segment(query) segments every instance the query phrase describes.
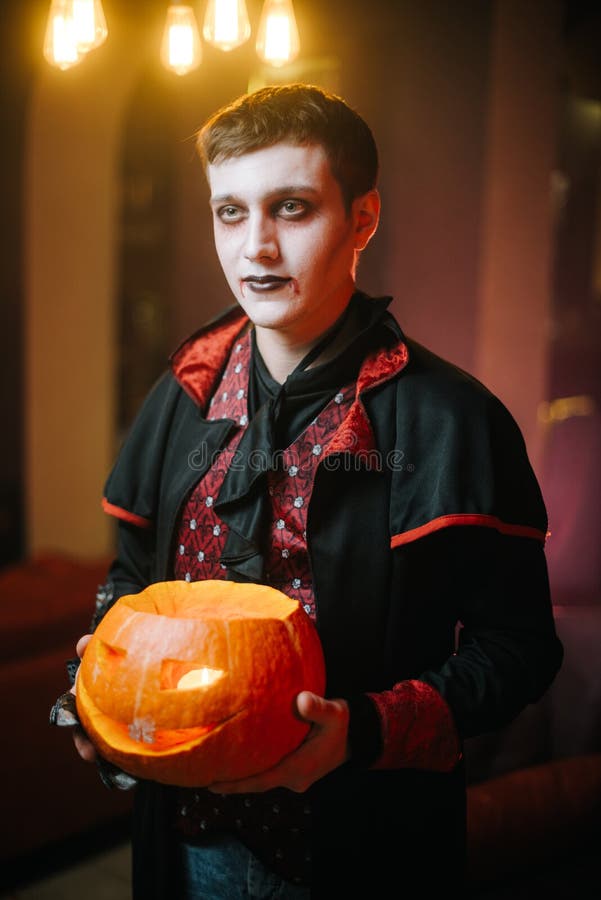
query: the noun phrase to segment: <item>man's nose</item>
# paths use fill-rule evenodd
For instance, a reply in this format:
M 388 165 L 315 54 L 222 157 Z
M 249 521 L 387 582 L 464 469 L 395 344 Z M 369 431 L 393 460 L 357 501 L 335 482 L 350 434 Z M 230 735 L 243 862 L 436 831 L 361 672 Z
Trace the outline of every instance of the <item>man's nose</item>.
M 247 228 L 244 252 L 245 257 L 250 260 L 255 260 L 263 258 L 276 259 L 279 254 L 279 250 L 275 226 L 268 216 L 260 215 L 251 215 L 247 221 Z

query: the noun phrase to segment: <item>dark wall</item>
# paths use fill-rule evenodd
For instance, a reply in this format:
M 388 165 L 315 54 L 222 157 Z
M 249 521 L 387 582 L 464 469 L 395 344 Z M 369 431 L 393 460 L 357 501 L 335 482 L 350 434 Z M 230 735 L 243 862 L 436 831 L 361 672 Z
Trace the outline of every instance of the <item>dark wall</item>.
M 294 0 L 303 39 L 301 79 L 314 78 L 341 93 L 371 123 L 381 151 L 383 210 L 380 230 L 364 254 L 359 271 L 359 285 L 372 292 L 394 294 L 393 308 L 407 332 L 469 370 L 473 364 L 485 149 L 486 141 L 493 0 L 459 0 L 451 5 L 440 0 L 328 0 Z M 120 225 L 121 369 L 115 376 L 117 389 L 133 388 L 121 401 L 120 425 L 125 425 L 176 343 L 231 301 L 213 250 L 203 175 L 193 149 L 193 133 L 211 111 L 244 91 L 259 70 L 252 42 L 228 55 L 204 46 L 204 62 L 196 73 L 181 79 L 164 72 L 156 61 L 165 3 L 149 0 L 142 22 L 138 5 L 121 0 L 105 0 L 105 10 L 114 34 L 124 21 L 133 35 L 144 33 L 148 60 L 124 123 L 121 174 L 124 200 Z M 22 552 L 24 386 L 23 382 L 24 274 L 22 269 L 23 193 L 27 103 L 35 72 L 44 64 L 40 52 L 49 0 L 5 4 L 0 22 L 2 161 L 0 168 L 3 220 L 0 247 L 0 333 L 2 337 L 0 409 L 0 566 Z M 579 111 L 570 102 L 601 98 L 600 75 L 599 3 L 571 0 L 565 4 L 565 71 L 558 74 L 558 89 L 567 97 L 558 138 L 564 167 L 570 170 L 573 188 L 558 238 L 555 273 L 555 327 L 561 327 L 564 340 L 552 345 L 552 392 L 592 393 L 592 379 L 598 379 L 598 295 L 591 289 L 590 268 L 599 248 L 596 240 L 599 217 L 599 144 L 595 125 L 584 144 L 575 132 Z M 554 453 L 546 491 L 552 504 L 563 505 L 565 495 L 574 496 L 573 484 L 565 473 L 575 470 L 574 458 Z M 593 544 L 598 534 L 579 518 L 574 533 L 587 534 L 588 560 L 599 559 Z M 132 243 L 138 224 L 156 226 L 155 243 Z M 588 470 L 597 471 L 592 442 L 568 442 L 586 453 Z M 144 172 L 156 181 L 152 204 L 144 210 Z M 581 509 L 590 509 L 590 478 L 580 481 Z M 569 428 L 591 431 L 592 419 L 575 418 Z M 566 542 L 562 557 L 570 570 L 575 546 Z M 256 23 L 262 2 L 249 0 L 250 19 Z
M 487 127 L 492 5 L 488 0 L 462 0 L 448 4 L 435 0 L 380 2 L 361 4 L 361 17 L 353 24 L 351 53 L 346 55 L 342 81 L 347 95 L 356 100 L 373 127 L 380 145 L 382 166 L 381 185 L 383 208 L 380 233 L 368 250 L 360 278 L 374 290 L 395 296 L 393 307 L 406 331 L 458 365 L 471 370 L 474 358 L 474 321 L 477 306 L 484 161 Z
M 568 605 L 601 603 L 601 525 L 598 513 L 601 496 L 601 252 L 601 5 L 583 1 L 567 3 L 564 31 L 565 52 L 560 89 L 561 96 L 558 137 L 557 203 L 553 275 L 552 314 L 549 348 L 550 358 L 549 417 L 546 427 L 546 463 L 543 475 L 543 486 L 554 524 L 547 553 L 556 602 Z
M 135 306 L 137 294 L 150 312 L 152 321 L 132 320 L 131 311 L 122 310 L 122 345 L 132 367 L 145 374 L 121 407 L 132 412 L 138 405 L 145 386 L 153 380 L 168 352 L 183 338 L 232 301 L 214 253 L 205 182 L 194 151 L 193 134 L 211 112 L 248 89 L 249 82 L 293 80 L 313 81 L 341 94 L 371 124 L 380 150 L 383 209 L 380 229 L 361 258 L 358 285 L 373 294 L 392 294 L 394 310 L 409 333 L 468 369 L 474 360 L 472 321 L 476 315 L 483 160 L 485 148 L 491 9 L 489 0 L 464 0 L 450 5 L 434 0 L 373 0 L 368 4 L 354 0 L 333 0 L 325 4 L 299 0 L 294 4 L 303 40 L 302 60 L 289 71 L 261 71 L 251 42 L 228 55 L 204 45 L 202 67 L 181 79 L 160 71 L 151 59 L 129 107 L 122 154 L 125 173 L 128 159 L 137 166 L 137 174 L 129 167 L 128 179 L 151 173 L 157 187 L 171 178 L 171 195 L 160 214 L 164 242 L 137 255 L 133 246 L 123 246 L 121 302 Z M 256 22 L 261 4 L 250 3 L 251 19 Z M 130 394 L 135 386 L 120 381 L 119 390 Z M 148 290 L 148 277 L 154 272 L 154 298 Z M 167 269 L 155 271 L 160 258 Z
M 24 156 L 27 104 L 36 65 L 32 45 L 32 23 L 37 21 L 31 10 L 37 12 L 37 4 L 32 4 L 30 9 L 23 4 L 4 4 L 0 21 L 0 82 L 2 86 L 0 113 L 1 154 L 0 159 L 1 232 L 0 243 L 0 426 L 2 437 L 0 441 L 0 567 L 19 558 L 23 551 L 23 471 L 24 425 L 23 340 L 24 330 L 23 224 Z

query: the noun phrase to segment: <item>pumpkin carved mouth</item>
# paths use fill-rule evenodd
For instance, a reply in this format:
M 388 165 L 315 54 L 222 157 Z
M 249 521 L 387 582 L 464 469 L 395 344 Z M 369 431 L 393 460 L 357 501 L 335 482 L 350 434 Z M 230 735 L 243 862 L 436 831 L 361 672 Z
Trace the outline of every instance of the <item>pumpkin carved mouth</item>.
M 120 753 L 136 755 L 142 751 L 145 755 L 156 757 L 165 757 L 198 747 L 209 736 L 243 714 L 245 710 L 241 709 L 221 721 L 204 725 L 175 729 L 157 729 L 150 718 L 139 718 L 128 724 L 116 721 L 96 707 L 84 686 L 80 684 L 77 691 L 82 694 L 82 701 L 86 706 L 92 727 L 109 744 L 118 749 Z

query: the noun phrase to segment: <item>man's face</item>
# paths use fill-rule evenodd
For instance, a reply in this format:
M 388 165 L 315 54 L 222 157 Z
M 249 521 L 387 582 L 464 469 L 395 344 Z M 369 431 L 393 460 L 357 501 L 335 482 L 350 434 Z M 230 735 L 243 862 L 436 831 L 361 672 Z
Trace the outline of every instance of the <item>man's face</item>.
M 340 187 L 333 175 L 325 152 L 320 145 L 279 144 L 208 166 L 216 249 L 221 265 L 234 296 L 258 329 L 274 329 L 286 335 L 289 341 L 302 343 L 314 340 L 334 322 L 344 309 L 354 288 L 355 253 L 368 241 L 361 235 L 359 205 L 356 201 L 350 214 L 345 210 Z

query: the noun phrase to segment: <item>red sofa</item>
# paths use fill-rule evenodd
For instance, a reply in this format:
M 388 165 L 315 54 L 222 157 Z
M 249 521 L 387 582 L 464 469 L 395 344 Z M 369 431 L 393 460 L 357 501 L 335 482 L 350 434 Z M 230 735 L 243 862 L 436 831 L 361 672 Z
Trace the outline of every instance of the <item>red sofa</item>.
M 0 770 L 3 774 L 0 856 L 0 868 L 5 878 L 19 869 L 25 876 L 39 854 L 51 855 L 52 850 L 101 827 L 109 829 L 129 815 L 131 796 L 123 792 L 110 790 L 103 785 L 94 766 L 83 762 L 76 754 L 68 731 L 49 725 L 49 712 L 56 698 L 69 687 L 65 662 L 75 655 L 75 640 L 89 629 L 97 588 L 106 578 L 107 560 L 85 561 L 56 556 L 48 556 L 7 567 L 0 571 L 0 693 L 4 736 L 0 744 Z
M 529 900 L 543 896 L 555 900 L 599 900 L 601 890 L 601 601 L 583 604 L 555 606 L 557 631 L 564 645 L 564 663 L 550 689 L 539 702 L 526 708 L 506 729 L 465 742 L 468 779 L 468 855 L 471 895 L 486 900 Z

